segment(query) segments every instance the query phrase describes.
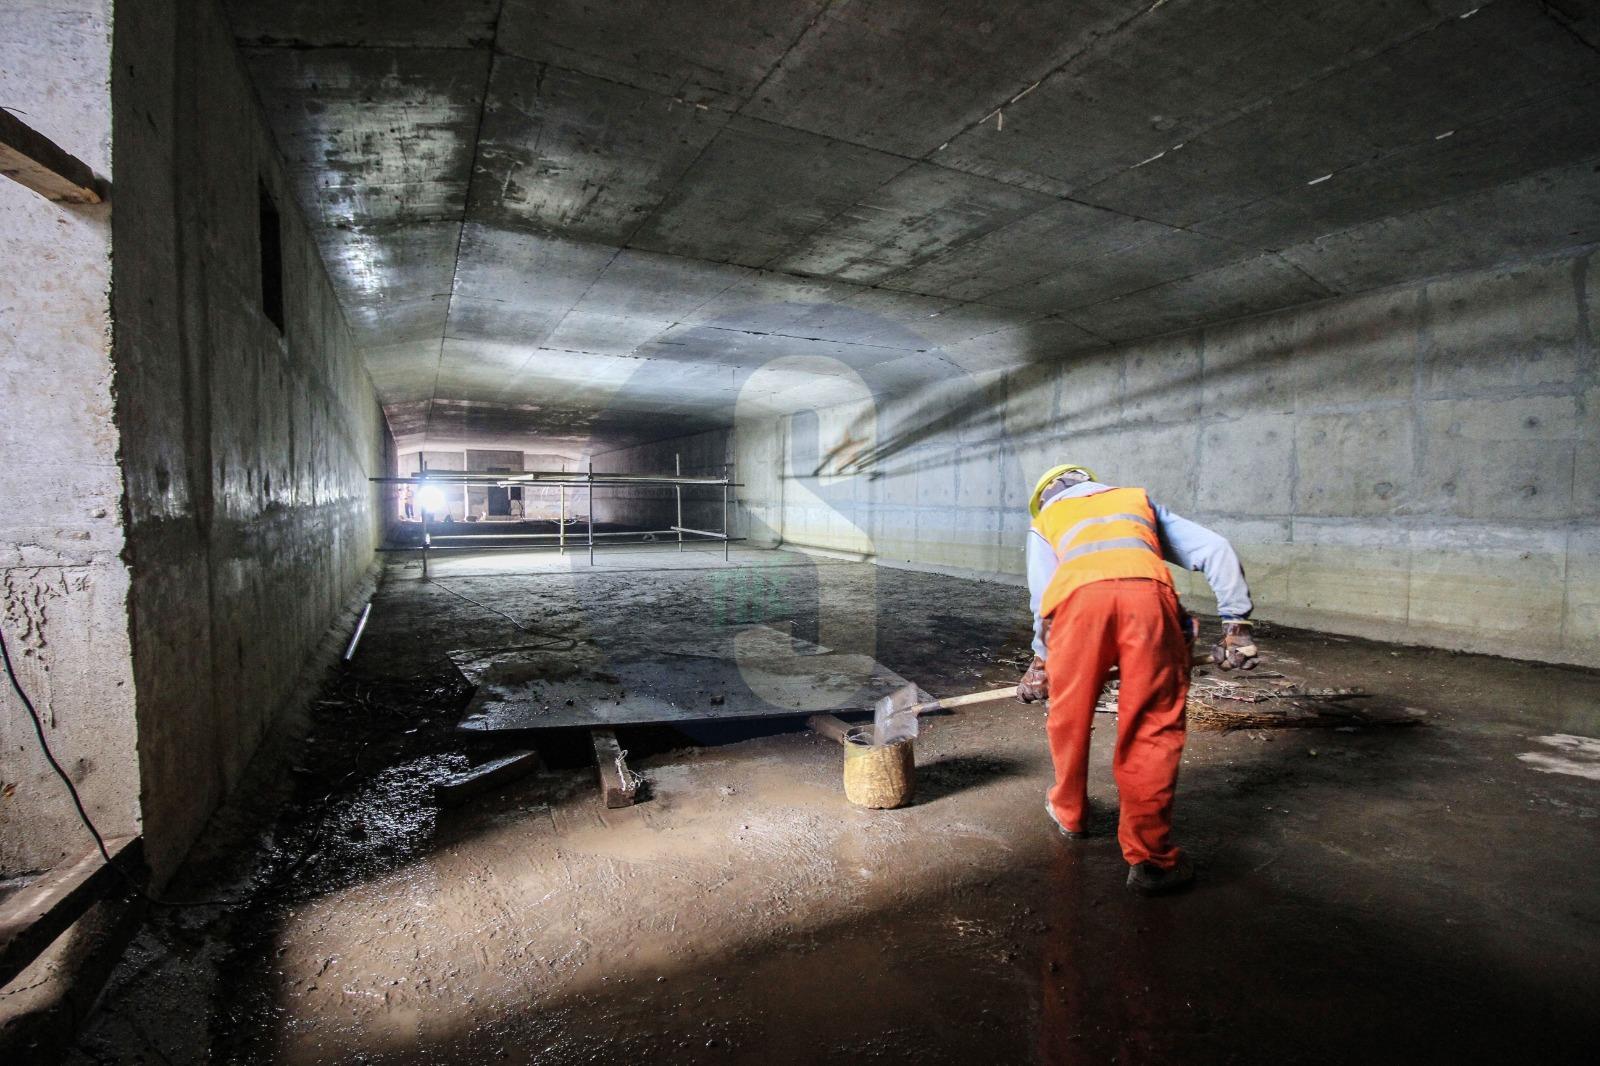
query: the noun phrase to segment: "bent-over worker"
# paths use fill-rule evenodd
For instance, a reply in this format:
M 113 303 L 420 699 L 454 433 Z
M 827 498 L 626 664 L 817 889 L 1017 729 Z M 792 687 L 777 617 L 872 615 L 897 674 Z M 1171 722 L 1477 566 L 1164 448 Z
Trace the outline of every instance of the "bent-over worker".
M 1193 881 L 1193 868 L 1187 856 L 1170 841 L 1171 811 L 1186 727 L 1185 706 L 1196 625 L 1180 605 L 1166 561 L 1203 573 L 1216 596 L 1225 634 L 1211 654 L 1220 669 L 1253 669 L 1258 659 L 1248 618 L 1253 608 L 1240 561 L 1225 538 L 1152 502 L 1143 489 L 1102 485 L 1088 468 L 1071 464 L 1054 467 L 1039 480 L 1030 499 L 1032 523 L 1027 545 L 1027 571 L 1034 622 L 1034 657 L 1019 686 L 1019 697 L 1030 703 L 1048 698 L 1047 731 L 1057 780 L 1047 796 L 1047 811 L 1065 837 L 1078 838 L 1086 833 L 1089 740 L 1096 703 L 1113 666 L 1119 668 L 1118 717 L 1112 768 L 1120 798 L 1119 844 L 1130 867 L 1128 886 L 1146 893 L 1173 891 Z

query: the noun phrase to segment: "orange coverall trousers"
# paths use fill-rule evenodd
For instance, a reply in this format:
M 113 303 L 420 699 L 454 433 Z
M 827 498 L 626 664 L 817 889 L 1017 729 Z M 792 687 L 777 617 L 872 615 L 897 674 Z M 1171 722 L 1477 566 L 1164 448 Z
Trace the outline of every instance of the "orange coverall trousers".
M 1179 619 L 1177 593 L 1164 583 L 1147 579 L 1107 579 L 1079 587 L 1054 611 L 1047 643 L 1048 712 L 1047 731 L 1057 780 L 1047 799 L 1057 823 L 1070 830 L 1082 831 L 1087 810 L 1088 756 L 1096 703 L 1113 664 L 1120 669 L 1120 681 L 1113 772 L 1120 798 L 1119 844 L 1129 865 L 1148 861 L 1167 869 L 1176 863 L 1180 852 L 1170 841 L 1171 811 L 1186 732 L 1185 709 L 1191 653 Z

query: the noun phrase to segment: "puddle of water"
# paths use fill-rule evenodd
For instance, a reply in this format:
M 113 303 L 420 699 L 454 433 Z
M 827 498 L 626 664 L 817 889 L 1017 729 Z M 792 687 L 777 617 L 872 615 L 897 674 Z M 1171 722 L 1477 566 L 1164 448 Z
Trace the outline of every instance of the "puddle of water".
M 1564 734 L 1556 734 L 1533 738 L 1539 742 L 1553 748 L 1554 752 L 1533 751 L 1519 754 L 1518 759 L 1539 772 L 1562 774 L 1600 781 L 1600 739 Z

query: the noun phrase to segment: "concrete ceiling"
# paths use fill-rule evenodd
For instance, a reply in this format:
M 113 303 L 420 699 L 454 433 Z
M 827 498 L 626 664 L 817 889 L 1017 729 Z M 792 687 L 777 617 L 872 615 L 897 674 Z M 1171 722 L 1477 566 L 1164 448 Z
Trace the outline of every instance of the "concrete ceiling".
M 401 441 L 523 430 L 562 438 L 638 439 L 728 421 L 736 407 L 782 411 L 849 394 L 851 371 L 880 394 L 1351 292 L 1600 242 L 1600 0 L 1329 0 L 1315 5 L 1256 0 L 894 0 L 455 0 L 227 0 L 234 28 Z

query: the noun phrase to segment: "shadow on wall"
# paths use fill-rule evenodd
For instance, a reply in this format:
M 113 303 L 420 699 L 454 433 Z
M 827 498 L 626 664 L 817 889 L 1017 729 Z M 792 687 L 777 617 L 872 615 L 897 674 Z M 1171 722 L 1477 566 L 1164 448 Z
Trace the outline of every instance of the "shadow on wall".
M 851 440 L 872 430 L 870 413 L 853 420 L 843 441 L 824 456 L 815 473 L 823 473 L 831 461 L 834 473 L 880 474 L 892 458 L 925 443 L 959 435 L 966 457 L 993 455 L 1007 438 L 1096 434 L 1130 425 L 1125 412 L 1163 409 L 1175 399 L 1193 406 L 1196 417 L 1204 399 L 1208 414 L 1226 416 L 1277 405 L 1286 411 L 1312 398 L 1295 394 L 1349 381 L 1350 366 L 1324 363 L 1328 356 L 1358 347 L 1379 346 L 1396 354 L 1408 377 L 1423 323 L 1420 308 L 1403 316 L 1371 297 L 1318 304 L 1217 327 L 1173 333 L 1166 337 L 1073 353 L 1065 357 L 1040 351 L 1034 363 L 1007 372 L 987 383 L 935 381 L 909 392 L 895 405 L 905 412 L 891 433 L 879 423 L 877 445 L 842 455 Z M 1115 394 L 1099 405 L 1062 394 L 1056 404 L 1054 378 L 1074 368 L 1146 355 L 1158 363 L 1171 354 L 1172 368 L 1156 370 L 1145 385 L 1131 385 L 1121 372 Z M 1033 390 L 1042 394 L 1025 412 L 1011 410 L 1008 399 Z M 1341 308 L 1348 313 L 1306 326 L 1302 320 L 1319 312 L 1326 314 Z M 927 462 L 894 468 L 900 474 L 941 465 Z M 1479 308 L 1476 313 L 1493 319 L 1496 310 Z M 1394 343 L 1396 327 L 1409 331 Z M 1219 342 L 1228 358 L 1216 360 Z M 1136 415 L 1134 422 L 1157 420 Z
M 820 448 L 813 474 L 907 475 L 948 466 L 947 454 L 922 455 L 920 445 L 959 442 L 962 460 L 1003 457 L 1016 446 L 1061 444 L 1154 426 L 1227 425 L 1227 440 L 1244 437 L 1253 420 L 1275 415 L 1343 415 L 1353 418 L 1382 409 L 1411 408 L 1419 423 L 1398 425 L 1414 452 L 1393 451 L 1377 465 L 1395 468 L 1360 484 L 1362 515 L 1479 515 L 1460 497 L 1470 489 L 1446 469 L 1464 441 L 1501 445 L 1501 452 L 1518 451 L 1529 440 L 1563 440 L 1555 426 L 1540 427 L 1538 412 L 1527 414 L 1521 427 L 1498 427 L 1506 404 L 1572 395 L 1583 417 L 1584 259 L 1567 259 L 1338 300 L 1064 358 L 1039 353 L 1039 361 L 984 382 L 929 382 L 847 419 L 836 443 Z M 1570 491 L 1556 466 L 1568 460 L 1559 452 L 1522 455 L 1500 465 L 1495 491 L 1533 499 L 1537 516 L 1557 519 Z M 1435 428 L 1422 422 L 1426 404 L 1452 400 L 1473 404 L 1465 422 Z M 1287 500 L 1280 508 L 1198 508 L 1281 515 L 1293 511 Z M 1583 513 L 1584 499 L 1571 500 L 1575 513 Z M 1519 510 L 1493 517 L 1528 518 Z M 1185 445 L 1191 452 L 1203 446 L 1199 438 Z M 1337 506 L 1316 513 L 1337 516 Z

